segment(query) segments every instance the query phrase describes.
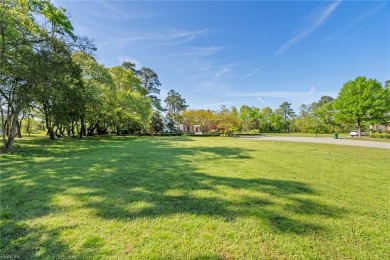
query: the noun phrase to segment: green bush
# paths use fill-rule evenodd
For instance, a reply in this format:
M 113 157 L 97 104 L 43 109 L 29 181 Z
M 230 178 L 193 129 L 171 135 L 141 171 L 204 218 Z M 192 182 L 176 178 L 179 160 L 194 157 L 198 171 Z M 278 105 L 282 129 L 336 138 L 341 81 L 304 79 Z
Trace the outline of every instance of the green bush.
M 252 129 L 254 130 L 250 130 L 249 133 L 250 134 L 260 134 L 260 130 L 258 129 Z
M 157 134 L 159 136 L 181 136 L 184 134 L 181 132 L 162 132 Z
M 217 137 L 222 135 L 220 133 L 216 133 L 208 132 L 210 133 L 196 134 L 189 133 L 186 135 L 190 136 L 203 137 Z
M 259 136 L 264 134 L 260 133 L 260 130 L 255 129 L 253 130 L 252 130 L 248 132 L 240 132 L 234 133 L 234 136 Z
M 379 138 L 390 139 L 390 134 L 382 133 L 370 133 L 369 136 L 371 138 Z

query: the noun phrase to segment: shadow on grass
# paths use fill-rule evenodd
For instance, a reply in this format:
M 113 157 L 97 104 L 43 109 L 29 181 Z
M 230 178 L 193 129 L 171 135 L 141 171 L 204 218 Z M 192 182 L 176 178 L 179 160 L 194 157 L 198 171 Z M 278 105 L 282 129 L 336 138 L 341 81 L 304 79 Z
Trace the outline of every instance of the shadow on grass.
M 4 155 L 1 161 L 1 250 L 4 255 L 15 254 L 23 258 L 37 257 L 46 258 L 53 256 L 82 257 L 69 250 L 68 245 L 59 239 L 59 234 L 64 227 L 50 229 L 42 227 L 31 227 L 27 222 L 51 214 L 66 214 L 67 206 L 56 202 L 55 198 L 59 196 L 67 196 L 78 202 L 81 208 L 92 209 L 97 218 L 129 221 L 139 218 L 151 218 L 182 213 L 207 216 L 220 219 L 225 222 L 233 222 L 240 217 L 254 217 L 265 223 L 276 232 L 289 233 L 304 235 L 324 231 L 325 227 L 291 217 L 291 215 L 321 215 L 334 218 L 341 216 L 341 209 L 321 204 L 312 199 L 301 198 L 315 195 L 315 191 L 306 184 L 300 182 L 259 178 L 247 178 L 227 177 L 233 174 L 217 175 L 212 167 L 210 171 L 200 170 L 199 166 L 212 160 L 214 164 L 224 163 L 228 160 L 237 161 L 251 159 L 250 150 L 229 147 L 201 146 L 185 146 L 182 140 L 187 141 L 192 139 L 170 138 L 113 138 L 111 139 L 93 139 L 81 141 L 65 140 L 53 143 L 38 140 L 26 141 L 27 148 L 22 148 L 14 154 Z M 85 242 L 85 251 L 97 242 L 93 239 Z M 275 210 L 275 206 L 283 207 L 282 211 Z

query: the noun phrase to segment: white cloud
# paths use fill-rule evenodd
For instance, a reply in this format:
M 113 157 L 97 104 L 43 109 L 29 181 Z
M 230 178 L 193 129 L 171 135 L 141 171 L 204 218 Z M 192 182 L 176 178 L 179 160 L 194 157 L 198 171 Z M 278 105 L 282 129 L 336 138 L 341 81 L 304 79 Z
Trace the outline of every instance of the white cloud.
M 216 73 L 214 78 L 216 79 L 222 76 L 222 75 L 231 71 L 231 69 L 227 67 L 225 67 L 223 68 Z
M 213 46 L 209 47 L 196 47 L 192 48 L 188 51 L 184 52 L 180 52 L 173 55 L 177 56 L 187 56 L 202 57 L 206 57 L 211 56 L 215 54 L 224 49 L 224 47 L 218 47 Z
M 331 96 L 337 96 L 337 92 L 330 91 L 324 92 L 317 92 L 314 87 L 311 87 L 309 91 L 277 91 L 255 92 L 247 92 L 233 91 L 229 91 L 225 94 L 228 96 L 239 97 L 260 97 L 281 98 L 287 98 L 285 99 L 294 98 L 298 98 L 307 97 L 318 96 L 318 95 L 322 96 L 326 95 Z
M 147 19 L 156 16 L 150 13 L 149 13 L 137 11 L 138 12 L 126 12 L 117 5 L 121 3 L 120 1 L 116 1 L 114 6 L 112 2 L 106 1 L 100 1 L 102 2 L 98 2 L 101 4 L 105 11 L 103 12 L 95 12 L 91 13 L 93 16 L 104 19 L 117 20 L 124 20 L 143 19 Z
M 226 106 L 229 107 L 234 106 L 239 104 L 239 102 L 229 101 L 224 101 L 220 102 L 214 103 L 203 104 L 205 103 L 198 104 L 194 103 L 190 103 L 189 106 L 190 109 L 209 109 L 213 111 L 217 111 L 221 109 L 222 106 Z
M 331 15 L 337 8 L 342 1 L 339 0 L 328 5 L 318 10 L 314 11 L 306 18 L 309 22 L 302 30 L 291 38 L 278 49 L 275 53 L 275 55 L 282 55 L 290 48 L 301 41 L 305 38 L 323 25 L 324 25 Z
M 372 9 L 365 13 L 359 16 L 343 27 L 339 29 L 327 38 L 327 40 L 331 40 L 338 36 L 339 35 L 347 29 L 354 26 L 355 25 L 367 18 L 373 15 L 380 10 L 386 6 L 386 3 L 383 3 L 376 6 Z M 361 28 L 360 28 L 352 34 L 348 39 L 350 39 L 358 33 L 358 30 L 359 32 Z
M 264 100 L 260 97 L 255 97 L 264 105 L 265 104 Z
M 250 77 L 259 71 L 264 67 L 265 67 L 266 64 L 263 64 L 263 65 L 257 68 L 253 71 L 244 76 L 239 79 L 239 81 L 243 80 Z
M 99 47 L 105 47 L 110 45 L 130 42 L 139 41 L 147 41 L 156 42 L 160 44 L 163 43 L 177 43 L 175 44 L 185 43 L 193 40 L 203 33 L 203 31 L 195 31 L 175 30 L 171 30 L 163 33 L 143 33 L 136 35 L 136 34 L 118 37 L 110 41 L 100 44 Z
M 234 97 L 240 100 L 247 100 L 246 103 L 249 104 L 251 99 L 255 98 L 259 101 L 264 105 L 270 106 L 272 109 L 276 109 L 282 102 L 287 101 L 293 104 L 293 110 L 298 110 L 301 104 L 310 104 L 319 100 L 322 96 L 326 96 L 337 97 L 338 93 L 337 91 L 316 91 L 314 87 L 310 87 L 309 91 L 277 91 L 251 92 L 229 91 L 223 92 L 229 97 Z

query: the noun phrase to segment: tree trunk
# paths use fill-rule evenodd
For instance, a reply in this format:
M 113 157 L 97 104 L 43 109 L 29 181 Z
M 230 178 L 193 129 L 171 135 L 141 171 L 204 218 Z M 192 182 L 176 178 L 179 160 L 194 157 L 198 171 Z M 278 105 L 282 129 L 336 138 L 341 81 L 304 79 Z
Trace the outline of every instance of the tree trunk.
M 79 126 L 78 122 L 75 122 L 77 134 L 78 136 L 80 133 Z
M 57 126 L 56 130 L 53 132 L 55 132 L 55 136 L 58 138 L 61 138 L 62 137 L 61 132 L 61 130 L 60 126 Z M 60 133 L 58 133 L 59 131 Z
M 75 128 L 75 123 L 76 122 L 72 121 L 71 126 L 71 131 L 72 137 L 75 137 L 75 131 L 74 126 Z
M 17 124 L 17 136 L 18 138 L 22 138 L 21 127 L 22 129 L 22 120 L 19 121 L 18 119 Z
M 81 126 L 80 128 L 79 137 L 82 138 L 82 137 L 87 135 L 86 134 L 85 120 L 84 116 L 80 116 L 80 122 Z
M 4 128 L 3 130 L 6 136 L 8 137 L 10 134 L 9 119 L 10 115 L 7 115 L 7 117 L 4 123 Z
M 94 134 L 94 132 L 99 125 L 100 120 L 98 120 L 95 124 L 90 126 L 88 132 L 88 136 L 93 136 Z
M 10 115 L 12 118 L 12 120 L 10 120 L 11 125 L 8 137 L 8 139 L 6 142 L 5 147 L 5 151 L 11 151 L 13 147 L 13 143 L 16 136 L 18 130 L 17 127 L 18 123 L 18 119 L 19 111 L 17 110 Z
M 2 128 L 1 126 L 2 133 L 2 137 L 3 145 L 5 148 L 6 144 L 6 140 L 5 127 L 4 112 L 1 106 L 0 105 L 1 119 Z
M 358 126 L 358 136 L 361 137 L 361 121 L 359 118 L 357 122 Z
M 53 127 L 49 121 L 49 116 L 47 104 L 44 101 L 43 105 L 45 116 L 45 122 L 47 130 L 47 132 L 51 140 L 54 140 L 55 138 L 55 133 Z
M 27 118 L 27 123 L 26 130 L 29 136 L 31 135 L 30 126 L 31 120 L 29 115 Z
M 53 127 L 49 126 L 47 126 L 49 136 L 51 140 L 54 140 L 55 138 L 55 133 Z

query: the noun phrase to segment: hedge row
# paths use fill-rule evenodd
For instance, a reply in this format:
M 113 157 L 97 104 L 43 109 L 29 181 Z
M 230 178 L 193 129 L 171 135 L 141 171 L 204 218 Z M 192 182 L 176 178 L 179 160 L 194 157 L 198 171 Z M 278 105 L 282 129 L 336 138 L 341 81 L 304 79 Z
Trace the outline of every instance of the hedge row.
M 202 137 L 217 137 L 222 135 L 218 133 L 207 133 L 205 134 L 200 134 L 202 135 L 198 134 L 200 135 L 194 134 L 187 134 L 187 136 L 191 136 Z
M 184 134 L 180 132 L 168 132 L 166 133 L 158 133 L 157 136 L 181 136 Z
M 374 138 L 379 138 L 390 139 L 390 134 L 384 133 L 371 133 L 370 132 L 369 137 Z
M 252 134 L 254 133 L 236 133 L 235 136 L 261 136 L 265 134 L 258 133 Z

